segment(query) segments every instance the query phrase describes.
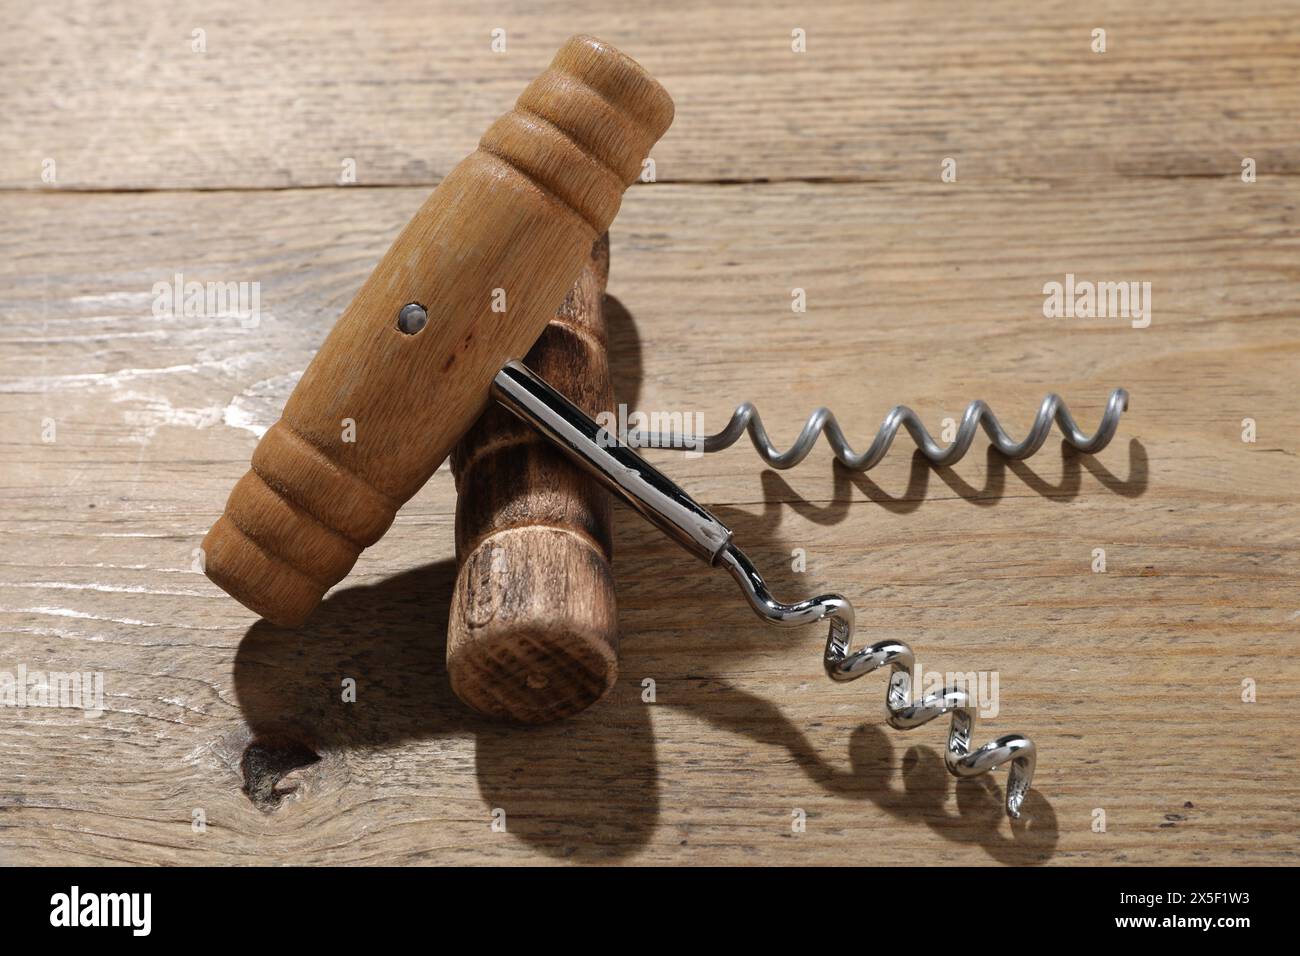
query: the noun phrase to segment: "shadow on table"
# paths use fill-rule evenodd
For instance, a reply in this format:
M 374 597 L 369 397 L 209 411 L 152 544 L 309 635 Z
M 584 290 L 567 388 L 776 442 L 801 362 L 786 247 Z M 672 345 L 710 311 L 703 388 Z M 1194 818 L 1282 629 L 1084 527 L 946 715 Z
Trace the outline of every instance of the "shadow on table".
M 696 682 L 674 692 L 673 706 L 685 709 L 718 728 L 748 737 L 761 744 L 784 748 L 810 780 L 832 796 L 861 802 L 898 820 L 902 826 L 922 824 L 951 842 L 979 846 L 997 861 L 1021 865 L 1042 863 L 1052 858 L 1060 835 L 1054 809 L 1038 790 L 1032 788 L 1023 805 L 1021 818 L 1011 822 L 1009 836 L 998 833 L 1006 826 L 1002 787 L 1007 779 L 1004 768 L 976 778 L 954 779 L 946 770 L 940 750 L 914 743 L 903 752 L 901 765 L 895 755 L 895 743 L 907 743 L 880 721 L 829 729 L 847 739 L 847 766 L 830 758 L 784 715 L 778 706 L 721 680 Z M 882 674 L 873 685 L 870 676 L 856 688 L 864 715 L 881 713 L 887 678 Z M 945 741 L 948 720 L 941 718 L 915 732 L 919 736 L 929 731 L 940 744 Z M 837 808 L 836 827 L 845 827 L 844 810 Z M 956 809 L 948 808 L 950 787 L 955 787 Z M 829 699 L 837 688 L 828 681 L 822 689 Z M 822 733 L 829 721 L 813 725 Z M 977 737 L 976 744 L 993 737 L 987 734 Z M 864 859 L 870 856 L 869 848 L 863 848 Z
M 578 718 L 535 728 L 479 718 L 453 698 L 445 670 L 446 618 L 455 573 L 452 561 L 441 561 L 390 578 L 376 585 L 345 588 L 327 599 L 303 628 L 285 630 L 262 620 L 249 629 L 239 647 L 234 666 L 234 691 L 252 736 L 242 761 L 247 793 L 257 806 L 271 812 L 290 789 L 283 781 L 322 755 L 446 737 L 474 737 L 476 777 L 486 808 L 505 808 L 510 834 L 556 857 L 597 860 L 623 857 L 646 845 L 659 818 L 658 768 L 649 710 L 633 681 L 621 680 L 609 697 Z M 1048 858 L 1058 838 L 1054 813 L 1037 792 L 1031 792 L 1025 811 L 1032 824 L 1013 826 L 1011 838 L 998 837 L 1003 812 L 997 785 L 988 777 L 956 782 L 957 812 L 945 808 L 950 780 L 937 750 L 913 745 L 903 757 L 900 788 L 891 736 L 878 724 L 846 725 L 848 767 L 840 767 L 820 753 L 776 705 L 721 681 L 665 678 L 672 703 L 712 725 L 763 744 L 781 746 L 813 782 L 831 794 L 869 803 L 899 820 L 922 823 L 952 841 L 982 845 L 995 859 L 1026 864 Z M 862 694 L 864 712 L 875 712 L 884 682 Z M 628 673 L 635 673 L 635 633 L 624 635 Z M 342 702 L 343 679 L 356 680 L 356 702 Z M 426 767 L 431 779 L 444 771 L 435 759 Z M 739 601 L 730 613 L 749 615 Z M 709 666 L 693 657 L 690 670 Z M 826 682 L 828 701 L 836 686 Z
M 1144 446 L 1136 437 L 1128 442 L 1127 478 L 1116 475 L 1093 456 L 1082 454 L 1062 440 L 1061 445 L 1062 475 L 1055 483 L 1044 479 L 1025 462 L 1006 459 L 991 444 L 986 451 L 986 467 L 983 488 L 968 484 L 952 467 L 934 468 L 919 451 L 913 453 L 906 488 L 896 495 L 889 493 L 864 472 L 853 472 L 835 461 L 832 497 L 824 504 L 807 501 L 776 470 L 766 469 L 761 473 L 764 507 L 760 528 L 775 525 L 785 507 L 808 520 L 827 527 L 845 520 L 854 501 L 853 488 L 860 490 L 869 500 L 891 512 L 904 514 L 917 510 L 927 499 L 930 481 L 934 475 L 961 498 L 976 506 L 991 507 L 1001 502 L 1006 492 L 1008 470 L 1033 493 L 1062 502 L 1075 499 L 1082 490 L 1085 469 L 1106 491 L 1131 499 L 1145 494 L 1149 484 L 1149 459 Z M 714 510 L 725 519 L 727 509 L 719 508 Z
M 328 597 L 303 627 L 288 630 L 259 620 L 242 639 L 234 663 L 234 690 L 252 737 L 242 761 L 246 793 L 256 806 L 271 812 L 293 788 L 293 778 L 331 772 L 327 764 L 304 771 L 322 757 L 352 750 L 394 747 L 413 741 L 473 737 L 477 782 L 487 809 L 504 808 L 510 833 L 554 855 L 595 858 L 626 855 L 646 842 L 658 819 L 657 773 L 648 709 L 631 689 L 620 686 L 596 708 L 568 722 L 537 727 L 510 725 L 477 716 L 452 695 L 445 667 L 447 614 L 455 577 L 454 562 L 447 560 L 417 568 L 373 585 L 345 588 Z M 431 782 L 446 771 L 435 758 L 424 768 Z M 356 681 L 355 702 L 343 702 L 343 680 Z M 485 808 L 483 826 L 487 835 L 491 821 Z

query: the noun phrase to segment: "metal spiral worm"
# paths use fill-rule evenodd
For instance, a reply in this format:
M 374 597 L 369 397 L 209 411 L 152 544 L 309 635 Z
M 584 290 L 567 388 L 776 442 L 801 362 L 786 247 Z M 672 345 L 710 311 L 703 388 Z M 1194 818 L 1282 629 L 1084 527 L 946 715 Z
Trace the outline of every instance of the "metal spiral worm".
M 732 574 L 754 611 L 770 624 L 791 628 L 828 619 L 829 631 L 823 662 L 828 677 L 840 683 L 855 680 L 887 665 L 892 668 L 886 698 L 886 718 L 890 726 L 903 731 L 917 727 L 945 714 L 952 714 L 944 760 L 949 773 L 959 777 L 977 776 L 1009 763 L 1005 803 L 1007 814 L 1016 820 L 1032 780 L 1036 762 L 1036 748 L 1031 739 L 1017 734 L 1005 735 L 972 750 L 972 739 L 977 716 L 975 704 L 963 689 L 951 687 L 913 702 L 912 691 L 915 658 L 909 645 L 899 640 L 884 640 L 850 652 L 854 627 L 854 612 L 851 603 L 839 594 L 825 594 L 789 605 L 774 598 L 761 577 L 744 553 L 730 543 L 719 556 L 718 562 Z
M 976 776 L 1007 764 L 1006 813 L 1017 819 L 1035 770 L 1036 748 L 1030 739 L 1018 734 L 1005 735 L 972 750 L 977 704 L 963 689 L 953 687 L 913 700 L 915 659 L 910 646 L 899 640 L 883 640 L 852 651 L 854 607 L 839 594 L 825 594 L 789 605 L 774 598 L 725 525 L 631 449 L 636 445 L 682 446 L 682 439 L 649 432 L 629 433 L 624 440 L 609 441 L 608 431 L 526 368 L 513 361 L 502 368 L 493 381 L 493 398 L 540 432 L 619 497 L 689 551 L 712 566 L 724 566 L 740 586 L 751 607 L 766 623 L 785 628 L 826 621 L 830 626 L 822 663 L 831 680 L 849 682 L 888 665 L 891 670 L 886 697 L 886 720 L 894 729 L 909 730 L 946 714 L 951 716 L 944 762 L 949 772 L 958 777 Z M 730 447 L 745 430 L 768 465 L 788 469 L 804 459 L 823 431 L 840 461 L 853 470 L 873 468 L 888 450 L 900 426 L 906 428 L 925 456 L 938 467 L 961 459 L 981 425 L 1002 454 L 1012 458 L 1029 457 L 1043 445 L 1055 420 L 1070 445 L 1084 453 L 1098 452 L 1109 443 L 1128 404 L 1128 392 L 1117 388 L 1111 395 L 1099 427 L 1091 437 L 1082 434 L 1058 395 L 1045 396 L 1029 434 L 1021 442 L 1012 441 L 984 402 L 971 403 L 952 445 L 938 446 L 912 410 L 900 405 L 890 412 L 871 446 L 860 455 L 849 446 L 829 409 L 818 409 L 810 418 L 793 446 L 783 453 L 773 447 L 752 404 L 741 404 L 723 432 L 702 439 L 704 452 Z
M 986 403 L 977 399 L 967 407 L 953 442 L 945 447 L 934 440 L 915 412 L 905 405 L 895 406 L 885 417 L 870 447 L 858 454 L 848 442 L 833 413 L 824 406 L 813 411 L 791 448 L 781 452 L 772 444 L 756 407 L 747 401 L 736 408 L 724 430 L 702 438 L 702 452 L 712 452 L 731 447 L 746 431 L 759 454 L 771 468 L 786 469 L 799 465 L 812 449 L 823 432 L 837 459 L 850 470 L 865 471 L 875 467 L 890 448 L 900 427 L 905 428 L 925 457 L 937 467 L 953 464 L 966 455 L 980 426 L 1001 453 L 1011 459 L 1024 459 L 1036 453 L 1047 439 L 1054 419 L 1068 444 L 1082 453 L 1100 452 L 1112 440 L 1129 399 L 1127 391 L 1119 387 L 1112 392 L 1097 430 L 1089 437 L 1080 430 L 1060 396 L 1052 393 L 1044 397 L 1029 433 L 1019 443 L 1010 437 Z M 628 432 L 627 444 L 637 447 L 689 447 L 700 442 L 699 437 L 638 430 Z

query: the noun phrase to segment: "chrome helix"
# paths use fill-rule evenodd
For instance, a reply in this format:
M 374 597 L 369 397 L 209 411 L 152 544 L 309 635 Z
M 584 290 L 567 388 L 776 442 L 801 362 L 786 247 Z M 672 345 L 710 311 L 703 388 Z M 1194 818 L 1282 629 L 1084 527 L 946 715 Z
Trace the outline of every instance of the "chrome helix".
M 627 435 L 627 443 L 635 447 L 696 447 L 707 453 L 730 448 L 746 431 L 761 458 L 774 469 L 789 469 L 803 461 L 815 445 L 819 435 L 824 434 L 838 461 L 853 471 L 866 471 L 876 466 L 889 450 L 900 427 L 906 429 L 922 453 L 936 468 L 954 464 L 966 455 L 980 426 L 1003 456 L 1020 460 L 1034 455 L 1047 440 L 1054 419 L 1068 445 L 1085 454 L 1097 453 L 1109 444 L 1128 405 L 1128 392 L 1120 387 L 1111 392 L 1099 426 L 1091 436 L 1085 435 L 1078 427 L 1061 397 L 1053 393 L 1044 397 L 1027 436 L 1018 442 L 1010 437 L 987 404 L 978 400 L 968 405 L 952 442 L 945 447 L 934 440 L 916 413 L 905 405 L 896 406 L 886 415 L 871 445 L 860 454 L 849 444 L 832 411 L 824 406 L 812 412 L 792 446 L 782 453 L 772 444 L 755 405 L 746 401 L 737 407 L 726 427 L 716 434 L 705 436 L 631 429 Z
M 889 725 L 901 731 L 918 727 L 941 715 L 952 713 L 944 759 L 948 771 L 955 776 L 968 777 L 986 773 L 1010 762 L 1005 804 L 1010 817 L 1019 819 L 1021 806 L 1032 781 L 1036 760 L 1036 748 L 1031 739 L 1017 734 L 1005 735 L 972 751 L 972 739 L 977 716 L 975 704 L 961 688 L 949 687 L 913 703 L 912 692 L 915 659 L 911 646 L 899 640 L 884 640 L 851 652 L 855 613 L 849 601 L 837 594 L 824 594 L 792 605 L 775 600 L 746 556 L 733 545 L 728 545 L 718 560 L 731 574 L 756 613 L 770 624 L 787 628 L 829 619 L 829 632 L 823 660 L 827 676 L 838 682 L 853 681 L 887 665 L 892 668 L 886 698 L 886 718 Z
M 732 541 L 732 531 L 633 450 L 637 447 L 700 447 L 700 439 L 643 431 L 616 438 L 520 363 L 509 362 L 497 373 L 491 393 L 498 402 L 537 430 L 634 509 L 707 564 L 724 567 L 738 583 L 751 608 L 767 623 L 786 628 L 828 621 L 829 632 L 822 661 L 827 675 L 836 682 L 853 681 L 887 665 L 891 669 L 886 698 L 886 721 L 897 730 L 913 729 L 945 714 L 951 714 L 945 760 L 948 771 L 958 777 L 975 776 L 1009 764 L 1005 803 L 1008 815 L 1018 819 L 1035 771 L 1036 747 L 1029 738 L 1016 734 L 1005 735 L 972 750 L 977 706 L 964 689 L 953 687 L 913 700 L 915 658 L 909 645 L 899 640 L 882 640 L 853 651 L 854 609 L 841 594 L 825 594 L 789 605 L 775 599 L 746 555 Z M 837 458 L 851 470 L 869 470 L 886 454 L 899 428 L 905 428 L 923 453 L 936 467 L 951 464 L 965 455 L 981 425 L 1003 456 L 1025 459 L 1044 445 L 1054 420 L 1069 444 L 1082 453 L 1097 453 L 1109 443 L 1128 404 L 1128 392 L 1118 388 L 1111 394 L 1098 429 L 1090 437 L 1081 432 L 1058 395 L 1046 395 L 1028 435 L 1017 443 L 1005 431 L 986 404 L 977 400 L 968 407 L 952 443 L 945 447 L 935 442 L 913 411 L 899 405 L 887 415 L 873 443 L 861 455 L 850 447 L 832 413 L 823 407 L 812 414 L 792 447 L 781 453 L 771 443 L 753 404 L 740 404 L 724 431 L 702 438 L 703 452 L 726 449 L 747 431 L 763 460 L 775 468 L 791 468 L 806 457 L 820 434 L 825 434 Z

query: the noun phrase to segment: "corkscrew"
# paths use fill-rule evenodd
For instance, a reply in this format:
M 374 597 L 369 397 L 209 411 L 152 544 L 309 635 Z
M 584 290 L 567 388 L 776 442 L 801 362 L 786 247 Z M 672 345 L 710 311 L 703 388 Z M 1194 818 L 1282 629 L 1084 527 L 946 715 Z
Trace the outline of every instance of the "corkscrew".
M 1006 800 L 1007 814 L 1016 819 L 1033 777 L 1037 751 L 1031 739 L 1014 733 L 971 749 L 977 712 L 964 689 L 951 686 L 913 701 L 914 654 L 908 644 L 898 640 L 884 640 L 853 651 L 854 613 L 851 602 L 834 592 L 790 604 L 775 599 L 749 558 L 732 541 L 732 531 L 632 449 L 632 434 L 624 444 L 521 364 L 511 361 L 495 376 L 491 392 L 496 401 L 534 428 L 640 514 L 704 562 L 728 570 L 753 610 L 768 624 L 789 628 L 829 621 L 823 664 L 832 681 L 853 681 L 887 665 L 892 668 L 886 696 L 886 719 L 896 730 L 912 729 L 945 714 L 952 714 L 945 757 L 946 768 L 955 776 L 974 776 L 1010 763 Z M 969 447 L 976 427 L 982 423 L 1001 453 L 1023 458 L 1042 446 L 1054 417 L 1071 445 L 1085 452 L 1099 451 L 1109 442 L 1127 405 L 1127 392 L 1118 388 L 1111 396 L 1101 424 L 1092 437 L 1082 434 L 1058 396 L 1047 395 L 1027 438 L 1015 443 L 982 402 L 971 403 L 955 441 L 945 449 L 936 444 L 914 413 L 902 405 L 890 412 L 871 447 L 860 456 L 853 452 L 828 409 L 819 409 L 808 421 L 795 445 L 783 454 L 773 448 L 752 405 L 741 404 L 725 431 L 704 439 L 705 452 L 729 447 L 747 427 L 763 459 L 786 468 L 805 458 L 817 435 L 825 430 L 838 458 L 852 468 L 871 468 L 886 452 L 899 426 L 905 427 L 931 462 L 942 463 L 959 459 Z M 668 441 L 682 436 L 638 433 L 638 441 Z
M 347 576 L 362 550 L 383 536 L 397 512 L 456 448 L 458 576 L 448 632 L 448 671 L 456 693 L 479 709 L 534 721 L 580 710 L 608 689 L 616 672 L 617 624 L 610 581 L 607 499 L 570 483 L 553 447 L 706 564 L 726 568 L 760 618 L 780 628 L 827 622 L 824 667 L 834 681 L 849 681 L 889 666 L 886 712 L 889 724 L 903 730 L 951 714 L 945 764 L 961 777 L 1009 764 L 1006 811 L 1017 817 L 1035 771 L 1034 743 L 1014 734 L 974 747 L 975 707 L 963 689 L 952 688 L 913 699 L 913 651 L 897 639 L 853 649 L 854 611 L 846 597 L 829 593 L 789 605 L 774 598 L 726 526 L 638 454 L 631 442 L 615 440 L 577 405 L 513 358 L 525 353 L 556 374 L 589 409 L 609 400 L 608 374 L 583 374 L 598 333 L 572 320 L 600 311 L 608 260 L 605 232 L 649 150 L 670 125 L 674 106 L 664 89 L 628 56 L 591 37 L 573 37 L 418 210 L 349 305 L 291 393 L 281 418 L 266 432 L 203 545 L 205 573 L 246 606 L 282 626 L 304 624 L 329 588 Z M 869 469 L 885 454 L 901 426 L 936 465 L 960 459 L 981 425 L 1002 453 L 1021 458 L 1040 448 L 1054 419 L 1074 448 L 1097 452 L 1110 440 L 1128 398 L 1115 391 L 1097 433 L 1084 437 L 1059 399 L 1048 395 L 1027 438 L 1015 443 L 981 402 L 968 408 L 953 444 L 941 448 L 909 409 L 896 407 L 867 451 L 854 453 L 830 411 L 819 409 L 785 453 L 774 449 L 753 406 L 741 405 L 724 432 L 704 438 L 704 451 L 720 451 L 748 432 L 762 457 L 776 468 L 797 465 L 823 433 L 848 468 Z M 550 442 L 531 446 L 493 417 L 492 400 Z M 506 316 L 495 305 L 507 297 L 512 304 Z

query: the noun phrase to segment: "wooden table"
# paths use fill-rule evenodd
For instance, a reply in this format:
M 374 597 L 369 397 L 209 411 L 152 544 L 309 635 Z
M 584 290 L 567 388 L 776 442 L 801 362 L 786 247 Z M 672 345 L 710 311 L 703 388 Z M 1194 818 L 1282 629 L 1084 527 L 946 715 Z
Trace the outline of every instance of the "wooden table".
M 105 711 L 0 707 L 0 863 L 134 863 L 1296 863 L 1298 470 L 1300 9 L 1290 2 L 1099 4 L 844 3 L 738 11 L 695 2 L 497 4 L 489 15 L 452 3 L 338 4 L 286 0 L 273 4 L 26 4 L 0 38 L 0 302 L 3 311 L 0 671 L 103 672 Z M 1046 391 L 1059 391 L 1088 430 L 1116 385 L 1133 394 L 1116 442 L 1095 458 L 1064 453 L 1055 438 L 1032 461 L 1010 464 L 977 449 L 955 467 L 935 471 L 914 458 L 905 436 L 878 469 L 855 475 L 834 467 L 825 444 L 795 471 L 767 471 L 747 446 L 695 460 L 661 449 L 652 458 L 726 519 L 782 597 L 840 590 L 858 606 L 862 637 L 907 639 L 928 671 L 997 672 L 1000 712 L 979 734 L 1030 733 L 1041 751 L 1029 826 L 1012 828 L 999 809 L 1004 773 L 957 785 L 942 769 L 940 724 L 901 734 L 882 723 L 883 676 L 835 686 L 821 673 L 822 630 L 773 631 L 755 619 L 725 575 L 708 571 L 623 508 L 615 532 L 623 669 L 614 694 L 577 720 L 529 730 L 478 720 L 449 694 L 442 658 L 452 565 L 453 484 L 444 468 L 299 633 L 261 624 L 194 570 L 198 542 L 325 332 L 420 200 L 573 31 L 595 33 L 635 55 L 675 96 L 679 118 L 655 152 L 657 182 L 633 187 L 613 231 L 614 366 L 619 398 L 633 409 L 700 412 L 711 430 L 748 398 L 783 445 L 817 404 L 829 405 L 861 447 L 893 404 L 910 404 L 933 428 L 981 397 L 1020 435 Z M 1043 286 L 1066 278 L 1152 283 L 1150 327 L 1122 318 L 1045 318 Z M 261 323 L 249 329 L 233 315 L 155 315 L 155 283 L 259 282 Z

